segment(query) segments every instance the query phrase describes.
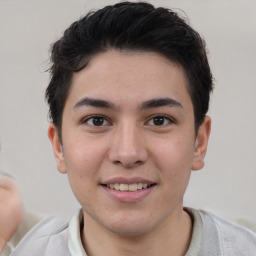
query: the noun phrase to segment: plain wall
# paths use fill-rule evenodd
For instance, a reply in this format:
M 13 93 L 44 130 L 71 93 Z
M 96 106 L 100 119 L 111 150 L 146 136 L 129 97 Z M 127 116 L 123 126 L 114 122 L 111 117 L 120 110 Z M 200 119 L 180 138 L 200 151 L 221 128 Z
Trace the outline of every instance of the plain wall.
M 47 137 L 47 129 L 48 125 L 47 114 L 48 109 L 44 99 L 44 92 L 50 77 L 46 71 L 49 67 L 48 52 L 51 43 L 59 38 L 64 29 L 90 9 L 100 7 L 117 1 L 74 1 L 68 0 L 56 1 L 4 1 L 0 0 L 0 141 L 1 145 L 0 158 L 0 171 L 8 172 L 16 177 L 20 185 L 26 209 L 69 217 L 79 206 L 71 192 L 66 176 L 58 173 L 50 144 Z M 215 79 L 215 90 L 212 97 L 209 115 L 212 117 L 212 130 L 205 167 L 200 171 L 192 172 L 191 181 L 185 196 L 185 205 L 200 208 L 210 208 L 236 215 L 246 215 L 256 219 L 255 197 L 256 193 L 256 98 L 256 2 L 245 0 L 213 1 L 209 0 L 167 1 L 149 1 L 170 8 L 178 8 L 184 10 L 189 18 L 192 26 L 199 31 L 206 41 L 209 52 L 209 59 Z

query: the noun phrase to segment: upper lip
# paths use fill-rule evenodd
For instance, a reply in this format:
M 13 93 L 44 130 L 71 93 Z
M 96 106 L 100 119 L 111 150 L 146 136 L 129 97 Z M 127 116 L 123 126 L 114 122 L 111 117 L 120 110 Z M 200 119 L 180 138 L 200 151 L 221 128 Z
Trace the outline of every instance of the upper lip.
M 144 178 L 138 177 L 130 177 L 132 178 L 124 177 L 114 177 L 112 178 L 111 178 L 101 183 L 102 184 L 106 185 L 107 184 L 113 184 L 117 183 L 122 184 L 130 184 L 141 183 L 145 183 L 150 185 L 153 184 L 157 183 L 150 180 Z

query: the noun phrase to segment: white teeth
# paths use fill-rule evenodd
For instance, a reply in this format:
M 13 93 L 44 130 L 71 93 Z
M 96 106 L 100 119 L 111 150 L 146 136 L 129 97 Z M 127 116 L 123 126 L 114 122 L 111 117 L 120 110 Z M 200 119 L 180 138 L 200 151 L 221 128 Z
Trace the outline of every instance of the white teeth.
M 138 190 L 137 184 L 129 184 L 129 191 L 137 191 L 137 188 Z
M 119 189 L 121 191 L 128 191 L 129 189 L 129 185 L 127 184 L 120 184 Z
M 129 184 L 116 183 L 114 184 L 107 184 L 107 187 L 111 189 L 123 191 L 131 191 L 131 192 L 147 188 L 149 185 L 146 183 L 137 183 L 131 184 L 127 185 Z

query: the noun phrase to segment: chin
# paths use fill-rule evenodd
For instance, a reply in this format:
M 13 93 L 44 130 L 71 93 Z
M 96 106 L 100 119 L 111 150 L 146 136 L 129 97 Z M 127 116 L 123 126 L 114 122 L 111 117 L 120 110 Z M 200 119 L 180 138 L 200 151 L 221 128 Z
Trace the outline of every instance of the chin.
M 109 231 L 114 234 L 121 236 L 128 237 L 134 237 L 142 235 L 146 233 L 152 229 L 152 219 L 150 220 L 145 219 L 147 218 L 138 218 L 138 216 L 134 217 L 136 218 L 130 218 L 133 216 L 127 216 L 126 218 L 124 217 L 121 219 L 114 219 L 112 223 L 108 223 L 105 227 Z
M 142 235 L 148 232 L 151 229 L 148 227 L 144 227 L 140 226 L 139 228 L 137 225 L 137 227 L 133 224 L 134 225 L 129 225 L 125 226 L 123 225 L 116 227 L 110 227 L 109 230 L 112 233 L 119 236 L 124 237 L 137 237 Z

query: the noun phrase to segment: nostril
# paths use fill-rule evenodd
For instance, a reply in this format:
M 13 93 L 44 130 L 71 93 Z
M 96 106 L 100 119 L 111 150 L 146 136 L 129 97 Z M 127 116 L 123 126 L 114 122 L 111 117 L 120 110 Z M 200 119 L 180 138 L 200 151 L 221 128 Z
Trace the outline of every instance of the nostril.
M 135 161 L 121 161 L 117 160 L 119 161 L 113 161 L 114 164 L 120 166 L 122 166 L 129 169 L 129 168 L 133 168 L 137 166 L 141 165 L 145 162 L 139 160 Z

